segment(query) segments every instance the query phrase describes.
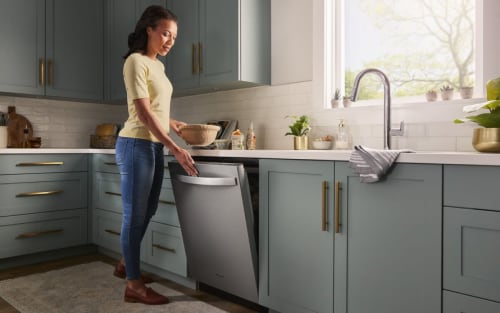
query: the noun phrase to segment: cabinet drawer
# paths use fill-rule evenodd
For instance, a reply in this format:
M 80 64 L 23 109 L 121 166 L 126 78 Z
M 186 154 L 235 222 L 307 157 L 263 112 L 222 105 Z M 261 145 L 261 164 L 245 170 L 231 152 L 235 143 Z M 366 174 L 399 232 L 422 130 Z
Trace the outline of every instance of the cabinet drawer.
M 94 154 L 92 157 L 92 163 L 93 171 L 101 172 L 118 173 L 119 173 L 119 171 L 115 158 L 115 154 Z
M 148 239 L 149 244 L 146 248 L 146 259 L 148 263 L 182 276 L 187 276 L 187 262 L 180 228 L 153 222 L 151 222 L 148 229 L 149 241 Z
M 75 171 L 88 171 L 88 154 L 17 154 L 15 155 L 4 155 L 0 156 L 0 174 L 13 174 L 36 173 L 49 173 Z
M 443 313 L 496 313 L 500 312 L 500 303 L 486 300 L 464 295 L 446 291 L 443 291 Z
M 106 210 L 113 211 L 122 214 L 121 189 L 121 179 L 119 174 L 97 172 L 94 176 L 93 187 L 93 208 L 101 209 Z
M 120 214 L 109 212 L 97 209 L 93 210 L 93 235 L 92 233 L 93 242 L 97 245 L 118 253 L 121 253 L 120 236 L 121 233 L 122 217 Z
M 87 208 L 87 173 L 83 172 L 77 173 L 30 174 L 18 175 L 0 175 L 0 198 L 2 202 L 0 209 L 0 216 L 5 216 L 68 209 Z
M 443 201 L 445 206 L 472 208 L 500 211 L 500 207 L 498 203 L 497 187 L 500 174 L 500 167 L 490 166 L 475 166 L 453 165 L 444 165 L 444 197 Z
M 77 210 L 70 210 L 5 217 L 0 219 L 0 258 L 10 257 L 25 254 L 46 251 L 79 245 L 87 243 L 87 209 L 79 209 Z
M 159 203 L 157 211 L 152 220 L 158 222 L 175 226 L 180 227 L 177 210 L 175 204 L 175 200 L 172 187 L 171 180 L 169 179 L 164 179 L 162 185 L 162 189 L 160 195 Z
M 443 288 L 449 290 L 458 292 L 482 298 L 500 302 L 500 212 L 444 207 L 443 244 Z

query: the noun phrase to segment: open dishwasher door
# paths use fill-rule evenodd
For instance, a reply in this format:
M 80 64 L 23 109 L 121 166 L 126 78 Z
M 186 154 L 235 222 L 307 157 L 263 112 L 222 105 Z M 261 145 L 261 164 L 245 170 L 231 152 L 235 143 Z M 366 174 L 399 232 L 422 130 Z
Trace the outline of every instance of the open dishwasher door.
M 200 177 L 188 176 L 178 162 L 169 162 L 169 167 L 178 215 L 185 247 L 188 265 L 188 276 L 201 282 L 255 303 L 258 302 L 258 262 L 256 242 L 254 231 L 254 218 L 248 181 L 243 164 L 231 163 L 196 162 Z

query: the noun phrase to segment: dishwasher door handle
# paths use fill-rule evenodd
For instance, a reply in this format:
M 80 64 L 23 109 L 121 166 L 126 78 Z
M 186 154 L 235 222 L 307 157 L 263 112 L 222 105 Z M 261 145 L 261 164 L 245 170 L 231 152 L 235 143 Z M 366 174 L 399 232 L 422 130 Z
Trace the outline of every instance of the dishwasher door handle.
M 237 177 L 198 177 L 182 175 L 175 175 L 174 178 L 179 181 L 183 183 L 194 185 L 215 186 L 237 186 Z

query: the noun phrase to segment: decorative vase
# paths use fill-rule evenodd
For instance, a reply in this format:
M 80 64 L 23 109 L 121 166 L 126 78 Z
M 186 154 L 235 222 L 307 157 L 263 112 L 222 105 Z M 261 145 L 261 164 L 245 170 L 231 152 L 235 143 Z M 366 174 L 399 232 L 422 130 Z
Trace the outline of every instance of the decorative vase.
M 474 128 L 473 132 L 472 143 L 473 147 L 480 152 L 493 152 L 497 153 L 500 152 L 500 128 Z
M 473 87 L 461 87 L 459 91 L 462 99 L 471 99 L 473 95 Z
M 307 150 L 308 148 L 308 136 L 304 135 L 302 136 L 294 136 L 294 150 Z
M 450 90 L 442 90 L 441 93 L 441 97 L 443 101 L 445 101 L 453 99 L 454 91 L 453 89 L 448 89 Z

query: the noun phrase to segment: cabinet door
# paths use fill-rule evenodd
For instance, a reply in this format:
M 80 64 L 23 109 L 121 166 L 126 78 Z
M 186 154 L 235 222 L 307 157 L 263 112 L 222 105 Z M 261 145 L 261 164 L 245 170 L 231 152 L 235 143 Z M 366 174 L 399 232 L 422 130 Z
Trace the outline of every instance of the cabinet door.
M 445 289 L 500 302 L 500 212 L 449 207 L 444 207 L 443 240 L 443 267 L 443 285 Z
M 103 96 L 103 0 L 47 0 L 46 17 L 47 42 L 46 53 L 46 95 L 75 98 L 101 100 Z
M 105 99 L 114 103 L 126 104 L 126 92 L 123 80 L 123 67 L 124 61 L 123 57 L 128 50 L 128 35 L 134 31 L 136 23 L 147 6 L 155 4 L 165 6 L 167 0 L 106 0 L 105 23 L 105 41 L 104 45 L 105 57 L 104 79 L 105 89 Z
M 182 90 L 198 87 L 199 83 L 198 65 L 200 56 L 199 53 L 199 11 L 198 0 L 168 0 L 167 3 L 169 9 L 178 16 L 178 35 L 174 47 L 169 53 L 166 58 L 167 63 L 166 70 L 167 75 L 171 80 L 175 90 L 179 89 Z
M 273 310 L 290 313 L 299 312 L 310 312 L 333 313 L 333 231 L 332 227 L 333 215 L 332 182 L 334 166 L 332 162 L 280 160 L 261 160 L 260 164 L 259 253 L 260 280 L 259 303 Z M 323 213 L 327 224 L 323 231 Z
M 394 312 L 417 313 L 441 313 L 441 237 L 442 207 L 441 200 L 442 188 L 441 165 L 397 164 L 384 181 L 370 184 L 360 182 L 359 176 L 353 173 L 346 162 L 335 162 L 335 180 L 340 183 L 341 192 L 339 198 L 340 232 L 335 234 L 335 313 L 381 313 Z
M 201 56 L 200 73 L 200 86 L 207 86 L 224 83 L 233 82 L 238 80 L 238 55 L 239 51 L 238 38 L 240 28 L 239 25 L 240 12 L 239 1 L 229 0 L 200 0 L 200 45 L 199 47 Z
M 0 78 L 0 91 L 38 95 L 44 94 L 44 88 L 41 83 L 40 74 L 41 67 L 40 62 L 43 62 L 45 51 L 45 0 L 2 0 L 0 3 L 0 31 L 2 39 L 2 43 L 0 46 Z
M 500 303 L 486 300 L 452 292 L 447 291 L 443 291 L 443 313 L 496 313 L 500 312 Z

